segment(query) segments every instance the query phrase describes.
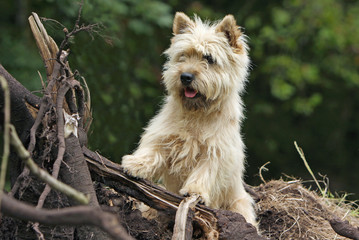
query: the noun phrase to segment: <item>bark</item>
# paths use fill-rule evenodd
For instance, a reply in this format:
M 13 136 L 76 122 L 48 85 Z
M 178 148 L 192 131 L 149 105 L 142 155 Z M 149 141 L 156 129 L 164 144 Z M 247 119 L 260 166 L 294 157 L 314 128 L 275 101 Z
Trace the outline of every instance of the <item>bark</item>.
M 11 123 L 14 125 L 21 140 L 24 144 L 28 139 L 29 133 L 32 126 L 34 122 L 32 115 L 27 106 L 27 105 L 37 107 L 40 102 L 40 98 L 34 95 L 22 85 L 11 76 L 0 63 L 0 74 L 7 80 L 10 92 L 10 103 L 11 107 L 10 111 L 11 115 Z M 9 163 L 9 167 L 8 171 L 10 176 L 11 184 L 15 184 L 14 183 L 17 177 L 21 171 L 21 163 L 14 154 L 11 154 Z M 4 97 L 2 89 L 0 89 L 0 108 L 3 109 L 4 103 Z M 3 110 L 0 113 L 0 123 L 3 127 Z
M 77 190 L 89 196 L 90 200 L 89 206 L 99 208 L 99 205 L 93 185 L 89 170 L 83 155 L 78 138 L 71 134 L 71 136 L 66 139 L 66 153 L 64 159 L 65 164 L 62 164 L 61 173 L 61 177 L 65 183 L 73 187 Z M 92 237 L 95 239 L 109 239 L 108 235 L 96 228 L 91 227 L 87 226 L 80 226 L 77 230 L 77 234 L 80 239 L 89 239 Z M 77 205 L 76 202 L 70 201 L 71 205 L 73 206 Z

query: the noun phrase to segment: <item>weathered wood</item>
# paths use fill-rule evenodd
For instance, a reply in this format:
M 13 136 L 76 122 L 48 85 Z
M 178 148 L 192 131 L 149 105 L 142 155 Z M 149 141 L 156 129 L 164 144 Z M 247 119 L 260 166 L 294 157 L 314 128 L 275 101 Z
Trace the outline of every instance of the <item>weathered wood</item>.
M 43 60 L 46 67 L 46 72 L 48 77 L 49 76 L 51 75 L 53 71 L 54 62 L 56 61 L 54 56 L 55 56 L 58 51 L 58 49 L 57 45 L 54 41 L 47 33 L 41 21 L 36 13 L 32 13 L 32 14 L 28 19 L 30 26 L 41 56 Z
M 185 197 L 180 204 L 176 214 L 175 224 L 173 232 L 172 240 L 188 240 L 192 239 L 193 229 L 192 223 L 194 216 L 194 210 L 193 212 L 194 207 L 198 202 L 200 200 L 200 196 L 196 194 L 194 194 L 189 197 Z
M 359 240 L 359 227 L 356 228 L 353 226 L 347 221 L 343 221 L 336 217 L 330 220 L 329 221 L 329 222 L 334 231 L 340 235 L 354 240 Z

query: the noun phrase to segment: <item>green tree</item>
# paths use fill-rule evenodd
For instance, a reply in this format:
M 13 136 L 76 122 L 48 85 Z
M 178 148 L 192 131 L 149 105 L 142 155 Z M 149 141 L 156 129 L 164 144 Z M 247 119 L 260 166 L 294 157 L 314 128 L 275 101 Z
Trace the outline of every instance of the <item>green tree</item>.
M 358 139 L 358 114 L 356 110 L 358 103 L 358 76 L 359 22 L 356 16 L 359 12 L 359 3 L 354 1 L 339 1 L 331 0 L 309 1 L 285 0 L 280 6 L 276 6 L 270 9 L 268 18 L 263 19 L 260 15 L 249 16 L 244 23 L 251 39 L 250 43 L 252 48 L 253 69 L 246 99 L 248 110 L 245 132 L 247 136 L 247 142 L 250 158 L 263 161 L 272 161 L 271 169 L 278 174 L 282 172 L 296 176 L 304 176 L 305 169 L 302 165 L 293 146 L 293 141 L 297 140 L 303 147 L 309 159 L 311 165 L 316 171 L 327 174 L 337 188 L 357 192 L 358 190 L 354 183 L 359 180 L 356 173 L 359 169 L 357 145 Z

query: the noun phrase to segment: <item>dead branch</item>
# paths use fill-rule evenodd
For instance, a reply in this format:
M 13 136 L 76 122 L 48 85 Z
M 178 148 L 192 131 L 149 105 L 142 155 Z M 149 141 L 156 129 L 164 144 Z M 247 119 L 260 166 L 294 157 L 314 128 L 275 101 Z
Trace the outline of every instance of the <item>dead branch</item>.
M 83 5 L 83 0 L 82 0 L 79 5 L 80 5 L 78 13 L 77 19 L 72 30 L 69 32 L 67 28 L 64 28 L 63 31 L 65 34 L 64 38 L 60 45 L 59 50 L 59 52 L 63 50 L 69 43 L 69 39 L 78 33 L 83 31 L 87 32 L 91 34 L 93 32 L 99 32 L 96 30 L 100 28 L 100 24 L 97 23 L 93 24 L 86 25 L 82 24 L 80 27 L 80 22 Z M 59 59 L 59 53 L 58 53 L 56 58 Z
M 46 71 L 47 76 L 49 77 L 54 72 L 53 67 L 54 69 L 55 58 L 53 58 L 54 55 L 59 52 L 59 50 L 53 39 L 47 35 L 46 31 L 39 18 L 37 14 L 36 13 L 32 13 L 32 15 L 28 18 L 30 26 L 34 36 L 37 45 L 42 59 L 45 65 Z
M 6 173 L 10 148 L 10 140 L 9 136 L 10 126 L 10 95 L 9 88 L 7 82 L 3 76 L 0 76 L 0 82 L 2 89 L 4 93 L 4 127 L 3 154 L 1 166 L 0 187 L 0 191 L 3 191 L 5 185 L 6 177 Z M 0 193 L 0 204 L 1 206 L 1 202 L 2 196 Z
M 194 207 L 198 202 L 200 200 L 200 196 L 197 194 L 195 194 L 182 200 L 176 213 L 176 217 L 175 224 L 173 232 L 172 240 L 188 240 L 192 239 L 193 230 L 192 223 L 194 216 Z
M 121 225 L 118 219 L 114 214 L 102 211 L 101 209 L 92 207 L 85 206 L 71 207 L 59 210 L 57 209 L 52 210 L 38 209 L 19 201 L 4 194 L 3 195 L 3 202 L 1 206 L 1 212 L 8 216 L 27 221 L 37 222 L 48 225 L 86 225 L 97 226 L 110 235 L 113 239 L 124 240 L 133 240 L 133 238 L 126 234 L 126 232 Z
M 350 224 L 349 223 L 348 221 L 343 221 L 338 218 L 334 218 L 330 220 L 329 221 L 329 222 L 334 231 L 338 234 L 345 237 L 355 240 L 359 240 L 359 229 L 358 227 L 356 228 Z

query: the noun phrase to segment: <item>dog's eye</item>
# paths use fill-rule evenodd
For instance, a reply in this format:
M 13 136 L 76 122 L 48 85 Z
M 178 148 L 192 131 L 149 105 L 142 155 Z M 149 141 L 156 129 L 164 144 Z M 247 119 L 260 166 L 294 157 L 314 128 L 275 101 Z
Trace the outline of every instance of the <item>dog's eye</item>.
M 181 54 L 178 59 L 179 62 L 183 62 L 187 59 L 186 58 L 185 54 Z
M 212 56 L 208 54 L 209 55 L 204 55 L 203 58 L 207 60 L 206 61 L 210 64 L 213 64 L 215 62 Z

